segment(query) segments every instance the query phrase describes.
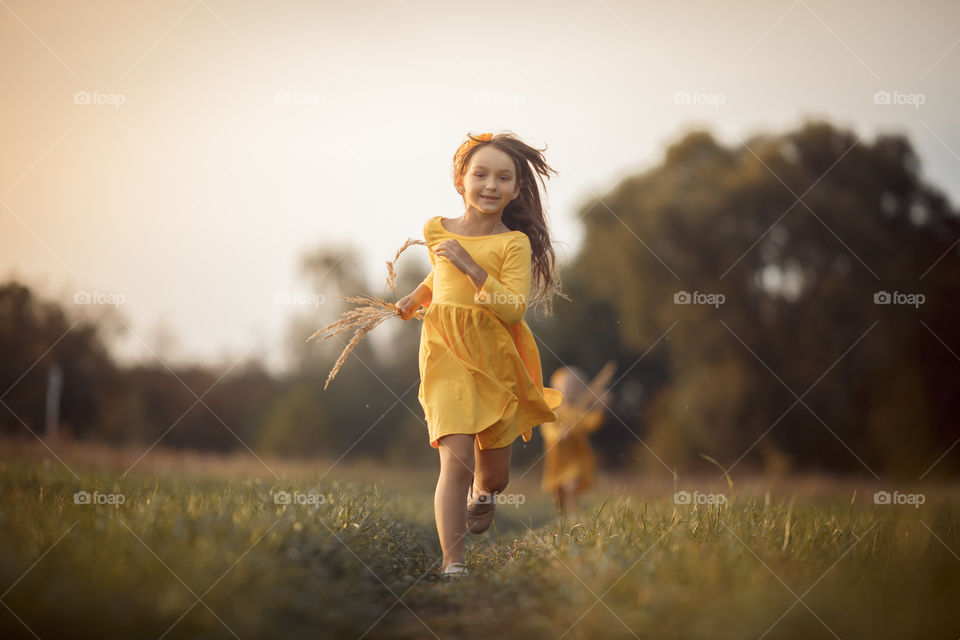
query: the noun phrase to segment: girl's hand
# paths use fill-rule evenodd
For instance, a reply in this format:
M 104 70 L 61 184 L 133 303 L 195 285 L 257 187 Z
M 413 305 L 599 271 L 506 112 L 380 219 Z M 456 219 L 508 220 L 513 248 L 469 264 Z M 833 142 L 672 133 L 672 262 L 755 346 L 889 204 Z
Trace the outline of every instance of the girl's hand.
M 446 258 L 458 268 L 462 272 L 466 273 L 477 264 L 463 246 L 455 239 L 449 239 L 440 243 L 434 252 Z
M 428 306 L 432 298 L 432 294 L 428 287 L 421 285 L 411 293 L 397 301 L 394 306 L 400 313 L 400 317 L 405 321 L 410 319 L 419 307 L 424 306 Z
M 459 270 L 473 280 L 478 289 L 484 282 L 487 275 L 483 268 L 478 264 L 461 244 L 455 239 L 449 239 L 440 243 L 434 251 L 439 256 L 448 260 Z

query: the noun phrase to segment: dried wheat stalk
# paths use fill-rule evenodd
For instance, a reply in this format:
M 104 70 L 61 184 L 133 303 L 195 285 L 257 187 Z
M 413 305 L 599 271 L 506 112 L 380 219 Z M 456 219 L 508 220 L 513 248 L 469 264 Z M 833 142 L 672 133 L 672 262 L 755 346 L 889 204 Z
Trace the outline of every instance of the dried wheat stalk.
M 339 320 L 317 331 L 307 339 L 308 343 L 315 338 L 323 340 L 350 330 L 355 330 L 354 335 L 343 350 L 327 378 L 324 387 L 324 391 L 340 369 L 349 354 L 356 346 L 362 337 L 371 331 L 382 322 L 392 316 L 400 317 L 400 312 L 393 304 L 380 298 L 369 296 L 345 297 L 337 296 L 342 300 L 355 303 L 357 306 L 344 312 Z M 393 260 L 386 262 L 388 275 L 386 282 L 391 291 L 395 293 L 396 273 L 395 264 L 402 252 L 412 245 L 427 245 L 424 241 L 411 238 L 397 251 Z M 418 309 L 412 316 L 422 320 L 425 312 Z M 426 248 L 433 253 L 432 249 Z
M 427 246 L 424 241 L 415 239 L 409 238 L 404 244 L 396 253 L 393 261 L 387 261 L 386 264 L 388 273 L 387 280 L 387 285 L 390 287 L 391 291 L 395 291 L 396 272 L 394 266 L 402 253 L 409 247 L 413 245 L 420 245 Z M 433 253 L 432 249 L 427 247 L 430 252 Z

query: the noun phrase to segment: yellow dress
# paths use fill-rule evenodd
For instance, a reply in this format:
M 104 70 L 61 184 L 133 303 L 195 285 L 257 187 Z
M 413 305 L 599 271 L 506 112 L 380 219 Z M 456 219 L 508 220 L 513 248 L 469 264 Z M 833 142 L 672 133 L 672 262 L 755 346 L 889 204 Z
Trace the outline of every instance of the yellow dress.
M 554 410 L 561 404 L 562 395 L 558 390 L 543 386 L 540 358 L 533 335 L 523 317 L 531 286 L 531 245 L 527 235 L 517 230 L 482 236 L 467 236 L 450 232 L 441 224 L 442 216 L 436 216 L 427 221 L 423 229 L 424 240 L 432 250 L 447 239 L 456 239 L 488 275 L 479 293 L 471 280 L 447 259 L 430 254 L 432 269 L 422 283 L 432 290 L 432 299 L 423 318 L 419 356 L 421 382 L 418 397 L 424 410 L 431 447 L 439 448 L 438 438 L 450 434 L 477 434 L 481 449 L 508 447 L 518 435 L 529 442 L 534 426 L 557 418 Z
M 564 404 L 557 409 L 558 420 L 542 424 L 541 431 L 544 441 L 545 453 L 544 470 L 541 487 L 546 491 L 553 491 L 573 480 L 578 480 L 578 490 L 584 490 L 594 485 L 595 477 L 595 458 L 587 436 L 602 424 L 604 418 L 602 407 L 587 411 Z

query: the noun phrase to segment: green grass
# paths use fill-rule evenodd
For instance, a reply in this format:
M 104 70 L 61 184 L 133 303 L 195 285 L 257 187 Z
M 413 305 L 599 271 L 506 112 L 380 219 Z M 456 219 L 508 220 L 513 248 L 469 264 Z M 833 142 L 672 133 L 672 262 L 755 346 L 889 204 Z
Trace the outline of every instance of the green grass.
M 0 462 L 0 637 L 7 638 L 379 638 L 486 637 L 513 638 L 957 638 L 960 634 L 960 557 L 960 508 L 946 496 L 927 493 L 924 506 L 874 505 L 872 495 L 790 500 L 792 496 L 742 497 L 730 490 L 728 504 L 710 507 L 673 504 L 672 495 L 594 495 L 580 517 L 561 524 L 552 517 L 545 497 L 498 509 L 495 530 L 468 538 L 467 560 L 474 574 L 451 584 L 437 577 L 438 549 L 430 493 L 329 479 L 276 481 L 240 475 L 228 478 L 161 474 L 121 475 L 102 471 L 82 471 L 77 478 L 60 465 Z M 74 504 L 75 491 L 122 493 L 126 502 L 120 506 Z M 318 506 L 275 504 L 275 491 L 313 491 L 325 496 Z

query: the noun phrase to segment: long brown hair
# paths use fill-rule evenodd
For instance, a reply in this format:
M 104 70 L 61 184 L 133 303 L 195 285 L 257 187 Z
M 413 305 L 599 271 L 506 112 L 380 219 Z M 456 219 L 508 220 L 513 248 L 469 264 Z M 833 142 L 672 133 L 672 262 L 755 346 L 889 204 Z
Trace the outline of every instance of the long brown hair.
M 468 140 L 461 144 L 454 156 L 453 163 L 453 175 L 454 185 L 461 194 L 463 177 L 473 154 L 482 146 L 491 145 L 509 155 L 513 160 L 520 186 L 520 194 L 508 204 L 503 211 L 501 219 L 504 225 L 511 230 L 519 230 L 526 234 L 530 241 L 532 253 L 532 272 L 533 294 L 529 307 L 542 305 L 546 315 L 552 315 L 553 295 L 569 299 L 562 291 L 554 253 L 536 179 L 546 188 L 545 178 L 549 178 L 549 173 L 559 174 L 548 165 L 542 153 L 546 148 L 540 150 L 526 144 L 509 130 L 492 136 L 468 134 Z

